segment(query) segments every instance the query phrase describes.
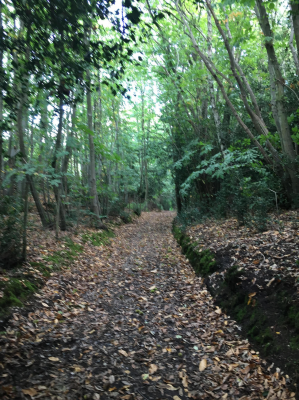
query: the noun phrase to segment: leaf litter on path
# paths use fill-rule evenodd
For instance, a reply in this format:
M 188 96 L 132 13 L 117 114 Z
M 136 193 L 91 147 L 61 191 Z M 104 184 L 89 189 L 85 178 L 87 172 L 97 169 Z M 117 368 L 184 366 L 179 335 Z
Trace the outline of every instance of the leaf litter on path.
M 61 273 L 53 273 L 27 314 L 18 308 L 0 341 L 0 396 L 4 399 L 117 399 L 155 400 L 164 399 L 289 399 L 295 396 L 286 389 L 286 380 L 277 369 L 273 375 L 263 368 L 263 361 L 246 340 L 240 338 L 235 322 L 214 305 L 213 299 L 182 254 L 171 232 L 171 224 L 175 214 L 169 212 L 143 213 L 136 223 L 117 228 L 116 236 L 108 247 L 88 245 L 70 269 Z

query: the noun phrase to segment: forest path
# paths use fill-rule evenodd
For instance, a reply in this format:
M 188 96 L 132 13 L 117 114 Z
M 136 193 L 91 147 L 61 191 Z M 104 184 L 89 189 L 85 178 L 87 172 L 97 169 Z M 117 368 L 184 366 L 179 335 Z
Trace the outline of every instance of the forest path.
M 0 376 L 0 397 L 4 399 L 112 399 L 203 399 L 267 399 L 289 398 L 284 389 L 284 379 L 277 374 L 272 376 L 264 371 L 262 361 L 245 340 L 240 339 L 236 325 L 215 306 L 212 298 L 183 255 L 171 232 L 171 225 L 175 214 L 170 212 L 144 213 L 136 222 L 119 228 L 116 237 L 108 247 L 94 247 L 80 256 L 74 266 L 65 273 L 54 273 L 40 293 L 29 314 L 15 313 L 5 337 L 0 340 L 0 366 L 3 372 Z

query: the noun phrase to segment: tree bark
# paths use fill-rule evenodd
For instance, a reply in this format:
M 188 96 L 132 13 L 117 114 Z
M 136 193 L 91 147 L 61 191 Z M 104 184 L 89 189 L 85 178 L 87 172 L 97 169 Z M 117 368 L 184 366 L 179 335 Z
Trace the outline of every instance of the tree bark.
M 73 147 L 72 143 L 70 143 L 74 137 L 75 126 L 76 116 L 76 105 L 74 102 L 72 109 L 72 124 L 69 135 L 67 135 L 66 144 L 66 153 L 63 160 L 61 172 L 62 172 L 62 176 L 64 189 L 64 193 L 67 194 L 67 177 L 66 175 L 68 170 L 69 162 L 72 156 Z
M 97 193 L 96 180 L 96 164 L 95 149 L 92 130 L 93 132 L 92 111 L 91 88 L 91 83 L 90 72 L 88 68 L 86 72 L 87 96 L 87 120 L 89 131 L 89 155 L 90 179 L 89 183 L 90 191 L 90 204 L 91 212 L 95 215 L 96 223 L 97 228 L 102 229 L 107 229 L 100 219 L 100 215 L 99 202 Z M 86 32 L 86 44 L 89 40 L 90 32 Z
M 296 44 L 297 50 L 297 57 L 299 60 L 299 4 L 298 0 L 290 0 L 291 14 L 291 16 L 293 24 L 294 31 Z
M 3 92 L 2 92 L 4 81 L 3 83 L 4 78 L 3 63 L 3 34 L 2 13 L 2 1 L 0 0 L 0 190 L 2 186 L 3 164 L 3 112 Z
M 63 121 L 63 116 L 64 112 L 63 107 L 63 98 L 62 87 L 60 87 L 59 100 L 59 117 L 58 130 L 55 145 L 53 156 L 52 165 L 53 171 L 56 176 L 55 178 L 59 180 L 58 185 L 53 185 L 53 189 L 55 194 L 56 202 L 60 212 L 60 228 L 63 232 L 67 229 L 66 218 L 65 206 L 61 200 L 61 196 L 63 191 L 62 188 L 62 177 L 59 177 L 60 171 L 60 164 L 58 161 L 58 154 L 61 148 L 62 137 Z
M 184 14 L 180 8 L 177 0 L 175 2 L 177 10 L 188 32 L 192 42 L 194 48 L 204 63 L 206 67 L 218 85 L 227 104 L 231 110 L 236 119 L 240 125 L 244 130 L 248 136 L 253 142 L 263 156 L 265 160 L 268 164 L 273 165 L 273 161 L 269 157 L 263 148 L 254 136 L 251 131 L 243 121 L 232 103 L 229 98 L 226 92 L 222 81 L 215 71 L 215 69 L 211 60 L 207 58 L 204 54 L 200 49 L 196 41 L 192 31 L 188 23 Z M 212 16 L 214 14 L 211 12 Z
M 294 148 L 294 144 L 291 137 L 291 133 L 287 117 L 288 117 L 284 106 L 284 80 L 276 54 L 273 42 L 274 38 L 270 25 L 267 13 L 262 0 L 256 0 L 256 11 L 259 22 L 265 38 L 265 45 L 268 57 L 268 65 L 271 88 L 271 102 L 273 114 L 276 124 L 277 129 L 280 134 L 283 152 L 287 159 L 287 163 L 286 167 L 292 182 L 292 190 L 295 195 L 299 195 L 299 179 L 297 175 L 298 169 L 296 163 L 296 153 Z
M 27 73 L 25 73 L 24 81 L 25 83 L 24 87 L 19 88 L 20 98 L 18 105 L 17 114 L 17 123 L 18 135 L 20 150 L 22 154 L 23 161 L 26 165 L 27 161 L 27 156 L 24 139 L 24 113 L 23 115 L 24 107 L 24 99 L 27 94 L 28 86 L 28 80 L 29 78 Z M 26 179 L 30 186 L 30 189 L 38 212 L 43 226 L 45 228 L 49 227 L 49 221 L 47 217 L 46 213 L 40 201 L 39 196 L 34 183 L 33 176 L 26 174 Z M 27 35 L 27 44 L 25 61 L 26 65 L 29 60 L 29 46 L 30 30 L 28 30 Z M 18 87 L 17 81 L 15 86 Z
M 22 253 L 22 260 L 25 261 L 26 261 L 27 255 L 27 230 L 28 210 L 28 188 L 29 184 L 27 180 L 26 182 L 25 188 L 24 205 L 24 211 L 23 230 L 23 234 Z
M 299 63 L 298 56 L 293 44 L 294 36 L 294 27 L 292 17 L 290 20 L 291 27 L 291 31 L 290 35 L 289 44 L 293 58 L 296 69 L 296 73 L 299 78 Z
M 279 156 L 276 150 L 273 146 L 268 139 L 269 132 L 262 118 L 256 98 L 242 70 L 235 57 L 232 49 L 229 42 L 229 39 L 222 28 L 218 19 L 216 16 L 212 6 L 210 0 L 206 0 L 207 6 L 212 15 L 218 30 L 222 37 L 228 54 L 232 73 L 235 79 L 240 90 L 241 95 L 241 99 L 257 131 L 262 135 L 266 136 L 266 144 L 269 150 L 278 169 L 282 169 L 281 161 Z M 254 109 L 252 109 L 248 101 L 247 96 L 249 95 L 251 101 Z M 218 74 L 218 71 L 214 67 L 214 71 Z M 213 67 L 211 61 L 211 69 Z
M 216 130 L 217 137 L 220 149 L 223 158 L 223 160 L 225 156 L 224 153 L 224 148 L 222 140 L 221 124 L 220 117 L 218 111 L 217 105 L 215 101 L 215 97 L 213 80 L 212 76 L 208 73 L 208 83 L 210 94 L 211 106 L 213 114 Z M 211 58 L 212 54 L 212 31 L 211 14 L 209 10 L 207 10 L 207 15 L 208 33 L 207 37 L 208 43 L 208 57 Z

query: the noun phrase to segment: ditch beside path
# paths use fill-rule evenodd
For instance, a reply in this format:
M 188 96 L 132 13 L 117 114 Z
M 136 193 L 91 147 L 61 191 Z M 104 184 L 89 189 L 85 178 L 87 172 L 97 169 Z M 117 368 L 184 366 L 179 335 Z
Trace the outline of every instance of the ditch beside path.
M 238 326 L 215 305 L 201 278 L 197 277 L 183 255 L 171 232 L 174 213 L 168 212 L 144 213 L 135 223 L 120 227 L 109 247 L 93 247 L 79 257 L 70 270 L 63 273 L 53 273 L 43 290 L 39 292 L 28 313 L 21 310 L 15 312 L 4 336 L 0 340 L 0 398 L 5 399 L 49 399 L 53 400 L 106 399 L 148 400 L 171 399 L 289 399 L 296 395 L 288 392 L 285 387 L 285 378 L 278 370 L 272 375 L 247 341 L 240 339 Z

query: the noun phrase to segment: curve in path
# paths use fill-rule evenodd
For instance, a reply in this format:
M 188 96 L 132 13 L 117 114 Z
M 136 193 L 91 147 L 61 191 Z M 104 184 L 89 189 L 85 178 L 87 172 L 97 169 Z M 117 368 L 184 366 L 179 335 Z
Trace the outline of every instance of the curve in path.
M 175 214 L 169 212 L 157 213 L 143 213 L 137 222 L 119 228 L 116 237 L 108 248 L 89 248 L 66 273 L 54 273 L 32 307 L 32 311 L 27 314 L 15 313 L 5 337 L 1 339 L 1 366 L 3 372 L 0 383 L 3 399 L 39 398 L 55 400 L 68 399 L 162 399 L 279 399 L 292 397 L 285 389 L 285 380 L 278 371 L 273 376 L 263 369 L 263 362 L 246 341 L 240 338 L 237 325 L 214 304 L 201 279 L 195 276 L 191 267 L 185 259 L 171 233 L 171 224 Z

